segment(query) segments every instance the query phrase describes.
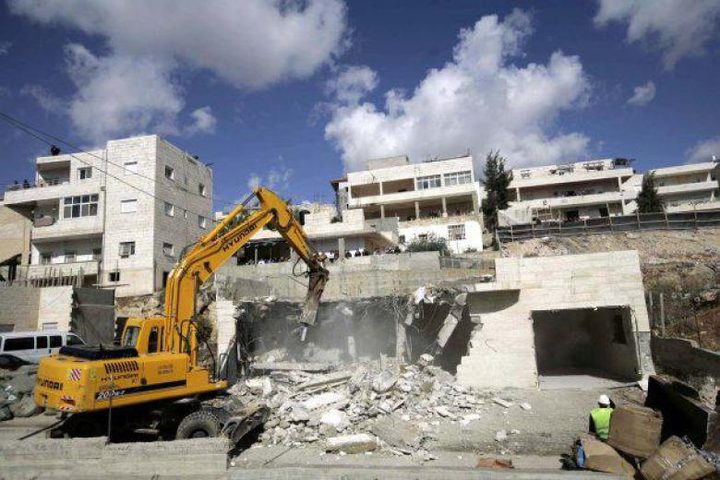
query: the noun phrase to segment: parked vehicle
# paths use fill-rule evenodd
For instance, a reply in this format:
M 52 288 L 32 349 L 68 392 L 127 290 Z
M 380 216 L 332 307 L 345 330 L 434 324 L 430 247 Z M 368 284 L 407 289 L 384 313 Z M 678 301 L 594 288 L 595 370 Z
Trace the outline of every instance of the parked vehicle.
M 38 363 L 44 357 L 54 353 L 58 353 L 60 348 L 64 346 L 82 345 L 86 344 L 82 339 L 73 333 L 61 331 L 25 331 L 23 332 L 16 332 L 0 333 L 0 354 L 9 354 L 31 363 Z

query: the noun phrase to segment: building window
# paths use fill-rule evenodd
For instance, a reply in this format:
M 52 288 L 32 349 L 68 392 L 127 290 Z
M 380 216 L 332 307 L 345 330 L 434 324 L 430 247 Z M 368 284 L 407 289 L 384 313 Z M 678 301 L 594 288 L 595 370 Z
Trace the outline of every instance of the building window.
M 129 200 L 125 200 L 121 201 L 121 213 L 133 213 L 137 211 L 137 199 L 131 199 Z
M 162 245 L 163 250 L 163 254 L 167 256 L 174 256 L 174 248 L 173 244 L 167 242 L 163 242 L 163 247 Z
M 198 194 L 204 197 L 207 195 L 205 184 L 199 183 L 198 188 Z
M 42 265 L 47 265 L 51 263 L 52 258 L 52 254 L 50 253 L 41 253 L 40 260 Z
M 434 188 L 441 187 L 441 175 L 433 175 L 429 176 L 418 177 L 416 180 L 416 188 L 419 190 Z
M 131 242 L 120 242 L 119 247 L 119 256 L 122 258 L 126 258 L 130 256 L 135 254 L 135 242 L 133 241 Z
M 165 201 L 164 205 L 164 211 L 167 216 L 174 217 L 175 213 L 175 206 Z
M 204 229 L 207 227 L 207 218 L 202 216 L 198 216 L 198 224 L 199 228 Z
M 93 194 L 91 195 L 85 195 L 69 197 L 64 197 L 64 203 L 63 218 L 74 218 L 97 215 L 98 205 L 98 194 Z
M 472 182 L 472 178 L 471 171 L 465 171 L 461 172 L 456 172 L 448 173 L 444 175 L 444 182 L 445 186 L 451 186 L 456 185 L 467 184 Z
M 67 263 L 74 263 L 76 260 L 76 252 L 74 251 L 65 251 L 64 254 L 64 262 Z
M 165 165 L 164 172 L 166 178 L 172 180 L 176 179 L 175 178 L 175 171 L 173 167 Z
M 93 178 L 92 177 L 92 168 L 90 167 L 81 167 L 83 168 L 78 168 L 78 177 L 80 180 Z
M 124 168 L 126 172 L 133 173 L 137 173 L 138 171 L 138 162 L 136 161 L 132 161 L 128 162 L 124 162 Z
M 463 223 L 458 225 L 448 225 L 448 234 L 449 240 L 466 240 L 465 227 Z
M 109 282 L 119 282 L 120 280 L 120 271 L 119 271 L 115 270 L 117 271 L 112 271 L 108 273 Z
M 102 258 L 102 249 L 100 248 L 94 248 L 92 251 L 93 260 L 98 261 L 100 261 Z

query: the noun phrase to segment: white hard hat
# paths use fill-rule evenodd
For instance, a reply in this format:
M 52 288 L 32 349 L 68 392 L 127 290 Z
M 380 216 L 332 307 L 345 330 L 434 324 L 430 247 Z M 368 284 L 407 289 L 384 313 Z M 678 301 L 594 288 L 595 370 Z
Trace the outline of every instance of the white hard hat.
M 611 402 L 608 396 L 604 394 L 601 394 L 598 400 L 598 404 L 602 405 L 609 406 Z

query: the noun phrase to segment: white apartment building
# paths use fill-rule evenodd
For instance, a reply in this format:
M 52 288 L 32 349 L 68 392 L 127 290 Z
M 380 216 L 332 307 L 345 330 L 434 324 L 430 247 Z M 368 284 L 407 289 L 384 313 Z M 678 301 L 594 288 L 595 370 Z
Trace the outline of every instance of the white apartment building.
M 398 243 L 406 245 L 417 239 L 433 236 L 445 238 L 451 253 L 462 253 L 470 249 L 482 251 L 483 224 L 481 211 L 482 191 L 475 176 L 472 156 L 466 156 L 436 160 L 419 163 L 410 163 L 408 156 L 401 156 L 370 160 L 366 170 L 349 172 L 345 178 L 332 182 L 337 194 L 337 204 L 344 217 L 346 211 L 362 211 L 366 221 L 396 221 Z
M 656 188 L 667 212 L 684 212 L 688 211 L 716 209 L 720 208 L 720 162 L 716 161 L 705 162 L 661 168 L 650 170 L 654 175 Z
M 116 288 L 116 296 L 149 294 L 163 287 L 167 276 L 185 247 L 195 242 L 211 225 L 213 177 L 211 169 L 194 157 L 155 135 L 108 141 L 104 149 L 74 154 L 61 154 L 37 158 L 34 183 L 11 185 L 5 193 L 4 205 L 33 220 L 30 239 L 30 263 L 25 267 L 28 278 L 83 274 L 85 284 Z
M 524 223 L 530 223 L 533 219 L 563 221 L 571 221 L 628 214 L 634 212 L 636 208 L 635 200 L 642 181 L 642 175 L 636 175 L 630 165 L 630 161 L 622 158 L 592 160 L 562 165 L 554 165 L 512 170 L 509 191 L 510 200 L 508 209 L 501 213 L 499 220 L 501 225 Z
M 636 198 L 642 187 L 643 174 L 637 174 L 629 165 L 630 161 L 622 158 L 615 158 L 511 170 L 512 179 L 508 189 L 511 201 L 507 210 L 500 212 L 499 219 L 501 225 L 530 223 L 535 220 L 546 221 L 572 221 L 619 215 L 633 215 L 637 210 Z M 660 168 L 648 171 L 655 174 L 655 185 L 667 212 L 682 212 L 720 208 L 720 192 L 718 180 L 720 176 L 720 163 L 715 160 L 707 162 Z

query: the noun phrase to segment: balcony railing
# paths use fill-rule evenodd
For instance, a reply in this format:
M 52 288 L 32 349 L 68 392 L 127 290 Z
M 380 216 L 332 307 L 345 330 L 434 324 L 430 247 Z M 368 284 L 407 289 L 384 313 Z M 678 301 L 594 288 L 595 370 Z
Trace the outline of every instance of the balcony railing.
M 6 191 L 14 191 L 37 188 L 41 188 L 60 185 L 69 183 L 69 178 L 56 178 L 54 179 L 41 180 L 41 181 L 32 183 L 26 182 L 21 183 L 17 182 L 6 187 Z

